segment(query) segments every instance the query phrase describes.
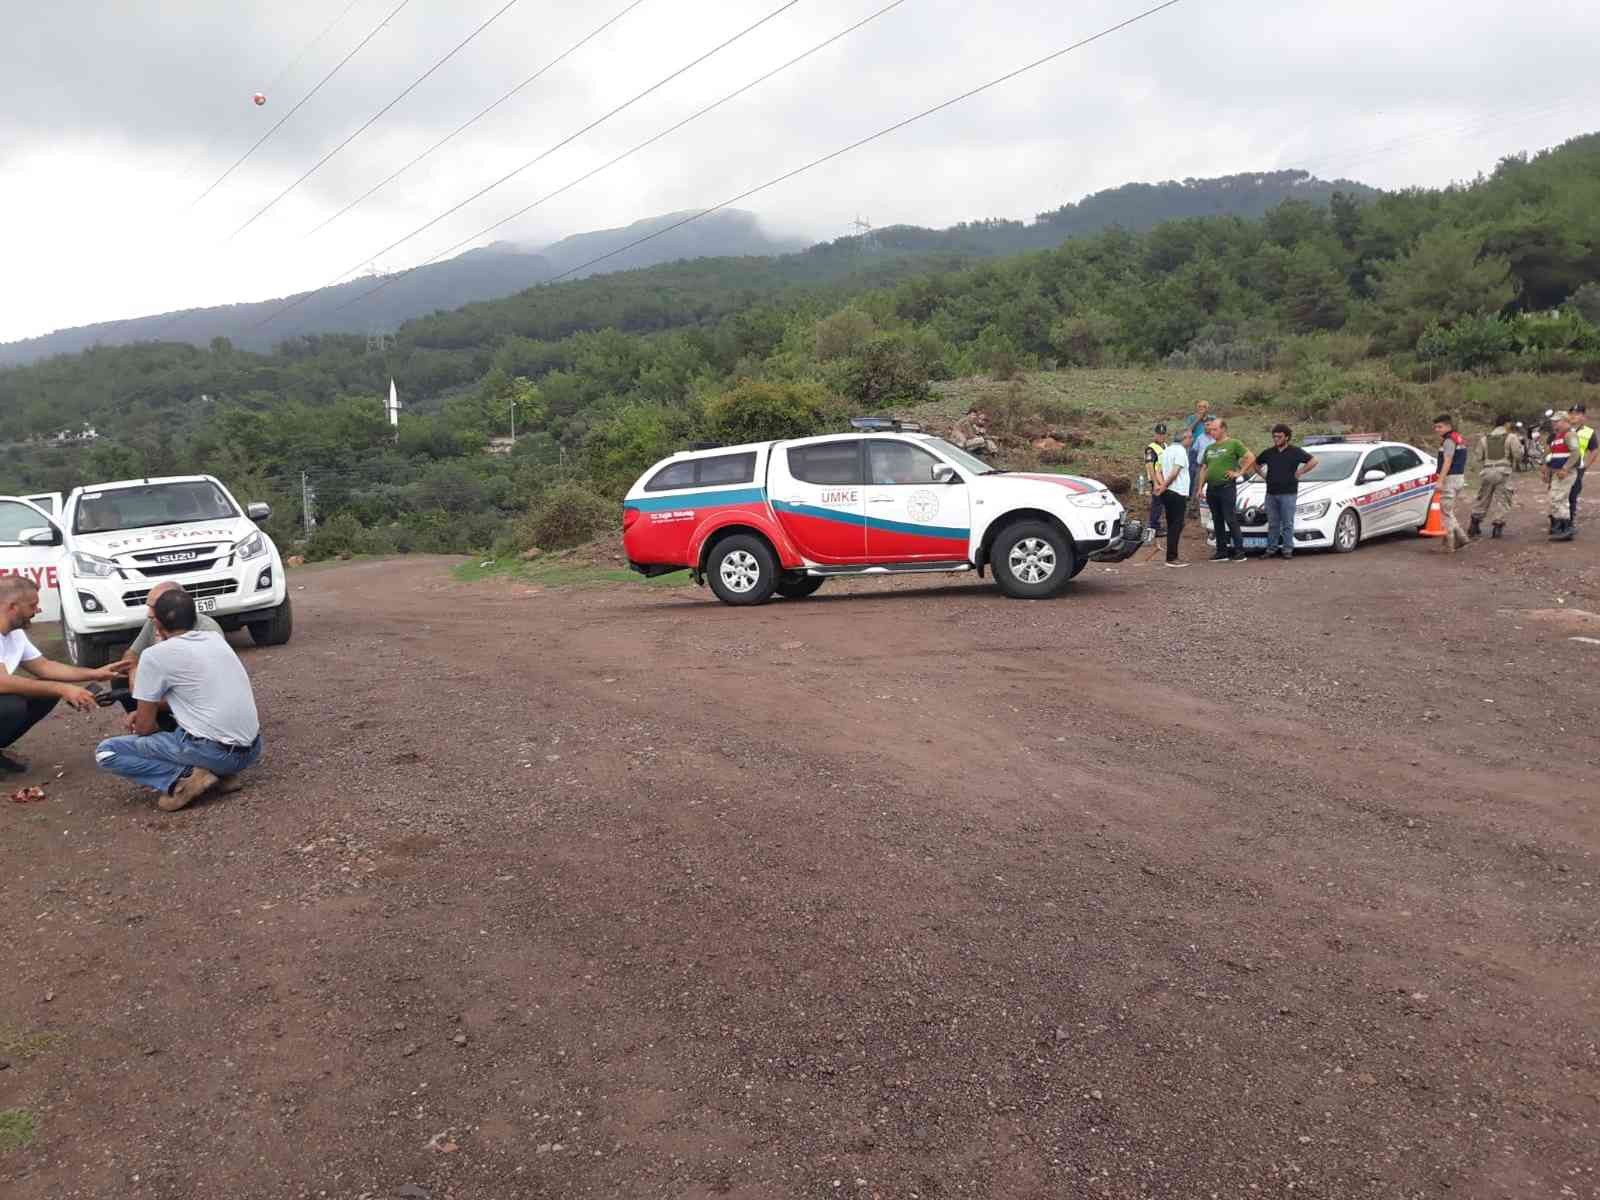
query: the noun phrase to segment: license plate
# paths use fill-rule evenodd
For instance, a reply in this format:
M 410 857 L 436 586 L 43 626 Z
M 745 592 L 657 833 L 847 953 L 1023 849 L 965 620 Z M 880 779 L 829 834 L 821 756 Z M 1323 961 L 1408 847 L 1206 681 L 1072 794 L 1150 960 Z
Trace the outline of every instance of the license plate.
M 1246 548 L 1265 548 L 1267 541 L 1267 537 L 1251 537 L 1247 536 L 1243 538 L 1243 543 Z
M 216 608 L 217 602 L 215 598 L 201 598 L 195 600 L 195 610 L 198 612 L 213 612 Z

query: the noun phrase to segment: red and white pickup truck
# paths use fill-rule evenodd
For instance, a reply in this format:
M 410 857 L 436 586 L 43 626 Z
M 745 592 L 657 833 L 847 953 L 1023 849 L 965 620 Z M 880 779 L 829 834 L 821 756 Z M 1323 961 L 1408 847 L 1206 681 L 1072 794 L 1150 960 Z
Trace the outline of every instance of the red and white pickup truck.
M 775 594 L 790 598 L 810 596 L 830 577 L 990 570 L 1005 595 L 1036 600 L 1056 595 L 1091 561 L 1122 561 L 1138 549 L 1143 530 L 1102 483 L 1078 476 L 1001 471 L 913 425 L 879 417 L 853 420 L 856 433 L 689 451 L 667 458 L 644 473 L 624 499 L 624 545 L 631 568 L 649 577 L 687 569 L 729 605 L 762 604 Z

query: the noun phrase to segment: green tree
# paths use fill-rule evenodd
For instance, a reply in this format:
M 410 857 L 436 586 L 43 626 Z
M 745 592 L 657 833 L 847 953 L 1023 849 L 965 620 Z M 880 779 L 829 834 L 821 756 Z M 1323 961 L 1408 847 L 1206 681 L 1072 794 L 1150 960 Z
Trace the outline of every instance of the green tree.
M 708 401 L 706 411 L 709 433 L 721 443 L 734 444 L 810 436 L 823 432 L 843 416 L 841 406 L 820 384 L 808 382 L 788 383 L 743 380 Z
M 1482 236 L 1469 229 L 1442 227 L 1423 235 L 1403 257 L 1377 264 L 1377 335 L 1389 350 L 1410 349 L 1430 323 L 1436 320 L 1447 325 L 1462 316 L 1492 314 L 1504 308 L 1516 294 L 1506 258 L 1482 254 Z

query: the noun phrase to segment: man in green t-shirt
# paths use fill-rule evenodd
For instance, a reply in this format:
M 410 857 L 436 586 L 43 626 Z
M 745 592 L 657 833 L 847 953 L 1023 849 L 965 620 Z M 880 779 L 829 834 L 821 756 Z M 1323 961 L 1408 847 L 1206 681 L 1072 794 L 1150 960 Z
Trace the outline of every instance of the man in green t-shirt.
M 1245 561 L 1244 546 L 1237 505 L 1237 481 L 1249 473 L 1255 465 L 1254 456 L 1243 443 L 1229 435 L 1226 422 L 1218 416 L 1208 422 L 1207 432 L 1213 440 L 1204 450 L 1201 462 L 1202 495 L 1211 511 L 1216 546 L 1212 561 Z

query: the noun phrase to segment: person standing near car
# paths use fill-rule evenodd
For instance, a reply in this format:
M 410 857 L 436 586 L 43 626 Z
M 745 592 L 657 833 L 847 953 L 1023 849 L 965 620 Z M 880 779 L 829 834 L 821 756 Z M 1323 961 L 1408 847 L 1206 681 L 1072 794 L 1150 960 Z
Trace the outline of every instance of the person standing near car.
M 1521 440 L 1512 426 L 1509 416 L 1501 415 L 1496 418 L 1495 427 L 1479 438 L 1477 450 L 1480 468 L 1480 481 L 1476 499 L 1471 512 L 1468 534 L 1472 539 L 1481 536 L 1481 522 L 1493 507 L 1499 506 L 1499 518 L 1491 523 L 1491 539 L 1502 537 L 1506 518 L 1513 511 L 1515 465 L 1525 453 Z
M 1452 416 L 1440 413 L 1434 420 L 1434 431 L 1441 440 L 1437 463 L 1441 511 L 1445 531 L 1441 548 L 1443 552 L 1451 553 L 1471 543 L 1460 526 L 1454 510 L 1464 484 L 1469 452 L 1466 441 L 1454 426 Z
M 139 660 L 133 695 L 139 706 L 126 723 L 131 735 L 102 740 L 95 753 L 100 767 L 160 792 L 158 807 L 167 812 L 182 809 L 214 786 L 222 792 L 237 790 L 240 773 L 256 763 L 262 751 L 259 721 L 249 677 L 233 651 L 220 634 L 197 631 L 194 599 L 180 588 L 159 595 L 153 607 L 158 641 Z M 178 725 L 174 732 L 158 730 L 158 714 L 162 705 L 169 707 Z
M 1293 557 L 1296 510 L 1300 478 L 1317 466 L 1318 459 L 1302 448 L 1292 445 L 1292 428 L 1281 423 L 1274 426 L 1271 432 L 1273 445 L 1255 458 L 1255 471 L 1266 479 L 1266 508 L 1268 519 L 1268 533 L 1265 558 L 1277 554 L 1286 560 Z
M 1230 436 L 1226 421 L 1215 416 L 1208 422 L 1208 435 L 1211 439 L 1202 456 L 1202 493 L 1212 515 L 1216 546 L 1212 561 L 1245 561 L 1243 536 L 1237 505 L 1237 482 L 1254 469 L 1254 458 L 1241 441 Z
M 1144 448 L 1145 475 L 1151 491 L 1151 502 L 1147 521 L 1146 544 L 1151 543 L 1162 535 L 1165 511 L 1158 487 L 1161 477 L 1159 462 L 1165 449 L 1167 428 L 1165 424 L 1156 424 L 1155 429 L 1156 436 Z
M 1187 449 L 1182 443 L 1168 443 L 1166 425 L 1158 424 L 1155 428 L 1156 437 L 1163 443 L 1161 453 L 1158 458 L 1155 497 L 1163 506 L 1166 523 L 1166 567 L 1179 568 L 1188 565 L 1179 560 L 1178 552 L 1192 480 Z
M 1575 535 L 1575 528 L 1571 517 L 1570 494 L 1576 480 L 1576 438 L 1566 412 L 1558 412 L 1553 417 L 1553 428 L 1540 475 L 1548 487 L 1550 526 L 1549 536 L 1551 541 L 1572 541 Z
M 1571 424 L 1576 443 L 1576 456 L 1575 479 L 1569 500 L 1570 508 L 1570 520 L 1575 530 L 1577 520 L 1579 500 L 1583 487 L 1585 475 L 1590 461 L 1595 457 L 1596 441 L 1596 432 L 1588 420 L 1585 402 L 1580 401 L 1571 409 Z

